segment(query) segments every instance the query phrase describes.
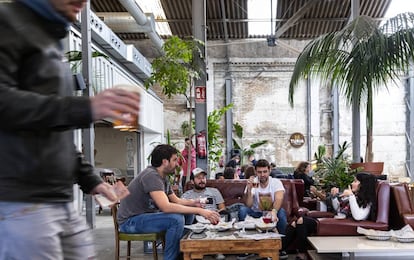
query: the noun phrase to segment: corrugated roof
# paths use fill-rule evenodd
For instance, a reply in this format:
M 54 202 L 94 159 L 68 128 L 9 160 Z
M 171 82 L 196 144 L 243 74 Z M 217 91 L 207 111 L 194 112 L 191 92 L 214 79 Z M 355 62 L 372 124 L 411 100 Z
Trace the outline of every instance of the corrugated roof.
M 278 5 L 275 20 L 275 29 L 277 30 L 301 9 L 308 1 L 317 1 L 317 3 L 305 12 L 299 20 L 281 34 L 280 38 L 297 39 L 304 39 L 313 38 L 325 33 L 341 29 L 348 21 L 350 14 L 350 1 L 346 0 L 277 0 Z M 192 36 L 192 0 L 160 0 L 166 16 L 166 20 L 169 24 L 173 35 L 176 35 L 183 38 Z M 247 0 L 224 0 L 227 31 L 229 39 L 260 38 L 267 38 L 271 33 L 268 35 L 249 35 L 248 26 L 248 15 Z M 207 24 L 207 40 L 224 40 L 225 38 L 221 4 L 221 0 L 206 0 Z M 360 15 L 368 15 L 379 19 L 384 16 L 391 0 L 360 0 Z M 120 4 L 118 0 L 91 0 L 91 9 L 96 12 L 126 12 L 125 8 Z M 118 32 L 119 37 L 125 40 L 134 40 L 146 38 L 144 33 L 126 33 Z

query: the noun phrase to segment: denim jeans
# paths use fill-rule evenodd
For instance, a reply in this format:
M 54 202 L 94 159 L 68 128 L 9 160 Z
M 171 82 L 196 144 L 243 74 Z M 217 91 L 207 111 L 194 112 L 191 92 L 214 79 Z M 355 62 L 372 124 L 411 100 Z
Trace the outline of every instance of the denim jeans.
M 278 220 L 277 224 L 277 228 L 280 234 L 285 234 L 287 226 L 287 220 L 286 211 L 282 208 L 278 210 L 277 216 Z M 248 215 L 255 218 L 258 218 L 262 216 L 262 211 L 256 211 L 250 208 L 251 207 L 242 206 L 239 210 L 239 221 L 244 221 L 247 216 Z
M 76 212 L 72 203 L 32 203 L 10 202 L 0 202 L 0 259 L 20 259 L 43 260 L 57 260 L 70 259 L 74 260 L 83 259 L 95 259 L 96 256 L 92 234 L 83 217 Z
M 121 232 L 128 233 L 144 233 L 161 232 L 165 232 L 165 239 L 164 260 L 174 260 L 178 257 L 180 250 L 179 246 L 180 244 L 180 240 L 184 234 L 184 224 L 190 224 L 190 219 L 194 219 L 193 215 L 185 215 L 180 214 L 168 213 L 158 212 L 160 213 L 147 213 L 131 217 L 123 223 L 119 225 Z

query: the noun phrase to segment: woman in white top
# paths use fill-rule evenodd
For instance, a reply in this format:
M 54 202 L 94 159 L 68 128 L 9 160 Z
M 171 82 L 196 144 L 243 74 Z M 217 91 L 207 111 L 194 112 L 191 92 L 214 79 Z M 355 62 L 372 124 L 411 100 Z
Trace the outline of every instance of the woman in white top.
M 344 190 L 342 194 L 338 195 L 340 193 L 334 194 L 342 198 L 340 203 L 338 199 L 333 199 L 333 207 L 339 212 L 346 215 L 346 217 L 351 217 L 356 220 L 367 220 L 365 219 L 375 220 L 377 208 L 376 201 L 376 177 L 368 173 L 361 172 L 356 174 L 352 183 L 348 189 Z M 286 236 L 284 237 L 283 246 L 285 250 L 288 247 L 290 243 L 297 239 L 298 251 L 298 255 L 296 256 L 296 260 L 300 260 L 305 259 L 305 254 L 307 246 L 307 236 L 316 232 L 317 220 L 313 218 L 304 216 L 306 217 L 301 217 L 295 222 L 291 223 L 286 231 Z

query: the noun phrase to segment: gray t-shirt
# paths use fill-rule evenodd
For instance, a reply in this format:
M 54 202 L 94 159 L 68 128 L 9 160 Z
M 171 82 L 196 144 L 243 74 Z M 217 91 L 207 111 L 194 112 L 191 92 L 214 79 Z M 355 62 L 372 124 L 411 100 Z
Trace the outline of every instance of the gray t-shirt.
M 181 197 L 185 199 L 190 199 L 207 198 L 207 203 L 206 203 L 204 208 L 210 210 L 217 210 L 217 205 L 225 202 L 219 190 L 215 188 L 210 187 L 206 187 L 205 189 L 201 191 L 197 191 L 193 189 L 191 190 L 186 191 Z
M 132 181 L 128 186 L 128 189 L 130 193 L 128 196 L 121 200 L 118 212 L 117 220 L 120 225 L 129 218 L 133 216 L 139 215 L 145 213 L 152 213 L 160 211 L 150 195 L 150 192 L 155 191 L 164 191 L 167 196 L 173 192 L 167 178 L 163 179 L 156 170 L 156 167 L 149 166 L 140 173 Z

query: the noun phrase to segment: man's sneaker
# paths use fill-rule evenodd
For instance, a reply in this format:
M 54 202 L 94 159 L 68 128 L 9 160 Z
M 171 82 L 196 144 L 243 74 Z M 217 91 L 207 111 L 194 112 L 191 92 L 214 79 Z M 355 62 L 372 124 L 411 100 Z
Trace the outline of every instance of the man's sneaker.
M 242 254 L 238 255 L 236 259 L 239 260 L 245 260 L 251 257 L 255 256 L 255 254 L 254 254 L 244 253 L 246 254 Z
M 217 259 L 215 260 L 223 260 L 227 258 L 222 254 L 217 254 L 215 258 Z
M 288 253 L 287 255 L 286 251 L 279 251 L 279 259 L 288 259 Z

